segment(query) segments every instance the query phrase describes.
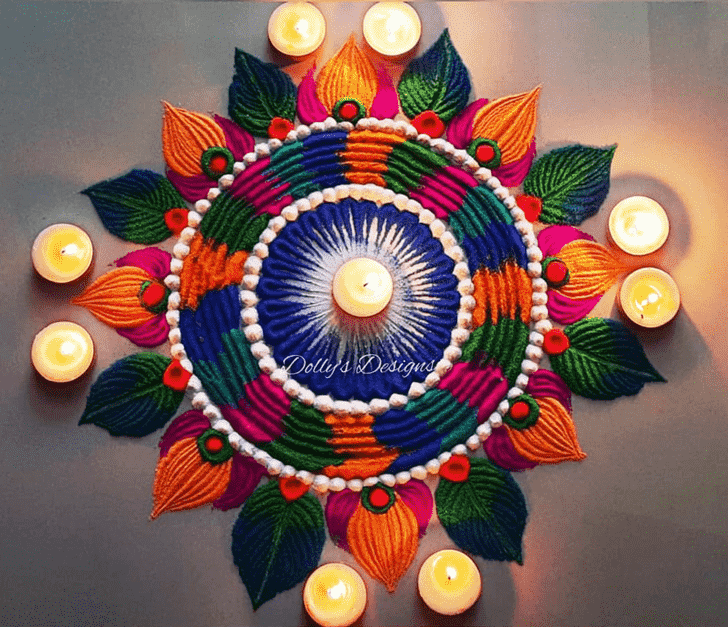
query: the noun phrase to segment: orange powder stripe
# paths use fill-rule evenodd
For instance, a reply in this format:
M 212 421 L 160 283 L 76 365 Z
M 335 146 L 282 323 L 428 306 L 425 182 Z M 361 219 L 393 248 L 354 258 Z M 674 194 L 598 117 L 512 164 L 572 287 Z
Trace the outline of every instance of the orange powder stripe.
M 472 277 L 476 307 L 473 312 L 473 322 L 476 327 L 481 326 L 488 318 L 493 325 L 504 315 L 512 319 L 519 317 L 525 323 L 529 324 L 532 299 L 532 290 L 531 281 L 526 271 L 513 262 L 505 262 L 498 272 L 492 272 L 486 268 L 481 268 Z
M 350 133 L 346 149 L 341 155 L 342 160 L 349 168 L 345 175 L 348 181 L 355 184 L 363 184 L 372 183 L 386 188 L 386 183 L 381 175 L 387 171 L 387 160 L 395 145 L 402 143 L 406 139 L 393 133 L 366 130 L 356 131 Z
M 185 308 L 194 309 L 198 306 L 200 297 L 210 290 L 215 289 L 220 289 L 228 285 L 241 283 L 243 275 L 243 266 L 248 255 L 247 251 L 239 251 L 227 256 L 228 248 L 226 244 L 217 245 L 209 240 L 205 240 L 201 234 L 197 233 L 190 244 L 190 254 L 185 258 L 180 276 L 180 290 L 181 306 Z
M 576 240 L 565 245 L 557 256 L 569 267 L 570 277 L 569 282 L 558 290 L 564 295 L 575 300 L 587 299 L 595 295 L 606 292 L 627 269 L 607 248 L 595 242 L 584 240 Z
M 354 416 L 340 416 L 329 414 L 325 416 L 326 423 L 331 427 L 334 435 L 329 441 L 337 454 L 352 455 L 343 464 L 336 466 L 329 466 L 323 469 L 324 474 L 331 477 L 339 476 L 345 479 L 351 479 L 383 472 L 398 457 L 398 450 L 381 445 L 371 431 L 371 426 L 374 422 L 374 417 L 370 415 Z

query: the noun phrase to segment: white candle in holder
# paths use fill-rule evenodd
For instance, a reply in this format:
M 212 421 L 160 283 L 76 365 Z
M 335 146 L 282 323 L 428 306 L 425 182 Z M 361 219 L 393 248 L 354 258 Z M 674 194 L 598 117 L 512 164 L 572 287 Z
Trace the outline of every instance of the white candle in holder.
M 336 273 L 333 280 L 332 290 L 334 299 L 337 305 L 346 312 L 353 316 L 360 317 L 369 317 L 380 313 L 387 305 L 391 298 L 393 290 L 393 281 L 390 273 L 383 265 L 373 259 L 365 258 L 355 258 L 342 265 Z
M 269 19 L 268 26 L 268 35 L 272 45 L 281 52 L 290 56 L 303 56 L 311 53 L 317 49 L 323 41 L 326 31 L 326 22 L 320 10 L 308 2 L 288 2 L 276 8 Z
M 87 233 L 75 225 L 61 223 L 52 225 L 43 230 L 36 238 L 32 246 L 31 255 L 33 264 L 37 272 L 46 279 L 56 283 L 66 283 L 79 278 L 86 272 L 91 263 L 93 255 L 93 245 Z
M 93 361 L 94 351 L 93 342 L 88 332 L 81 326 L 72 322 L 60 321 L 49 325 L 43 329 L 35 336 L 31 349 L 31 361 L 38 372 L 47 380 L 58 383 L 63 383 L 73 381 L 85 373 Z
M 640 326 L 650 328 L 662 326 L 674 318 L 680 306 L 680 294 L 677 285 L 670 275 L 663 271 L 656 268 L 648 267 L 636 270 L 626 278 L 620 289 L 619 296 L 619 303 L 623 312 L 631 321 Z
M 376 51 L 387 56 L 398 56 L 408 52 L 417 45 L 421 35 L 421 22 L 419 16 L 412 6 L 403 2 L 379 2 L 371 7 L 365 15 L 363 23 L 363 35 L 368 44 Z
M 311 574 L 304 585 L 303 598 L 306 610 L 313 620 L 325 627 L 347 627 L 359 619 L 365 609 L 367 597 L 366 588 L 362 578 L 354 569 L 343 563 L 329 563 L 319 567 Z
M 624 251 L 633 255 L 646 255 L 658 250 L 666 241 L 669 231 L 669 223 L 667 215 L 661 205 L 652 199 L 642 196 L 634 196 L 620 201 L 611 212 L 609 219 L 609 231 L 611 238 L 616 245 Z
M 454 615 L 462 613 L 471 607 L 479 597 L 481 593 L 481 577 L 476 564 L 470 557 L 459 551 L 451 549 L 445 549 L 437 552 L 427 558 L 420 569 L 418 576 L 418 590 L 424 602 L 434 611 L 446 615 Z

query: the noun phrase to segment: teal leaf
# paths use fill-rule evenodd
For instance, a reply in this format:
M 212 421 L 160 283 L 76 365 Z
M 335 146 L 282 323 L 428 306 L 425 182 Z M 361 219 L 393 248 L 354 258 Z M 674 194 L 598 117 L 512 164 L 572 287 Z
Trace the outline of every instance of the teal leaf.
M 111 233 L 127 241 L 142 244 L 154 244 L 168 238 L 172 234 L 165 221 L 165 213 L 172 208 L 186 208 L 185 202 L 178 192 L 165 177 L 152 171 L 135 169 L 123 176 L 95 184 L 81 192 L 89 197 L 103 224 Z
M 402 109 L 411 120 L 424 111 L 433 111 L 444 122 L 448 122 L 467 105 L 471 87 L 467 69 L 451 41 L 448 30 L 446 28 L 436 42 L 421 56 L 413 60 L 404 71 L 397 88 Z
M 232 551 L 234 560 L 255 610 L 276 595 L 301 583 L 318 564 L 325 541 L 324 518 L 322 506 L 314 496 L 306 494 L 290 502 L 281 494 L 278 481 L 274 480 L 258 488 L 246 501 L 233 528 L 232 537 Z
M 145 352 L 131 355 L 116 362 L 103 372 L 91 387 L 85 410 L 78 424 L 94 424 L 108 430 L 110 434 L 137 437 L 143 437 L 164 426 L 174 414 L 182 401 L 184 393 L 170 388 L 163 383 L 163 376 L 172 359 L 155 353 Z
M 527 517 L 527 511 L 524 497 L 518 485 L 509 473 L 499 468 L 489 461 L 481 458 L 470 458 L 470 474 L 464 482 L 453 482 L 441 476 L 435 495 L 437 514 L 443 526 L 456 545 L 466 551 L 490 560 L 523 562 L 522 553 L 522 539 Z
M 569 339 L 570 347 L 560 355 L 551 355 L 550 360 L 553 370 L 562 377 L 570 389 L 575 393 L 591 399 L 607 400 L 638 393 L 646 382 L 664 382 L 665 380 L 654 368 L 648 360 L 637 338 L 621 323 L 615 320 L 598 318 L 586 318 L 566 327 L 563 332 Z
M 610 167 L 617 146 L 606 148 L 597 148 L 578 145 L 573 145 L 550 151 L 535 161 L 523 184 L 525 194 L 541 198 L 542 208 L 539 218 L 542 222 L 558 224 L 578 225 L 590 216 L 596 214 L 608 194 L 610 182 Z
M 297 90 L 290 77 L 274 64 L 264 62 L 240 49 L 235 50 L 235 72 L 229 90 L 229 102 L 228 109 L 230 117 L 239 125 L 258 137 L 267 137 L 268 129 L 273 118 L 278 117 L 293 121 L 295 113 Z

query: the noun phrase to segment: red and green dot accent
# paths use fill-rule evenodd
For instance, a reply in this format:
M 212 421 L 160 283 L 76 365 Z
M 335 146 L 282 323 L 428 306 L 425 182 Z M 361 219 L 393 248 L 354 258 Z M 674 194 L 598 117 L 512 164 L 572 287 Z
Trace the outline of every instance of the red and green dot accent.
M 477 138 L 471 142 L 466 151 L 482 166 L 490 169 L 494 169 L 500 166 L 502 157 L 500 148 L 495 140 L 484 138 Z
M 562 287 L 568 283 L 570 279 L 570 274 L 567 266 L 561 259 L 554 257 L 546 257 L 542 263 L 542 275 L 550 287 L 556 289 Z
M 377 485 L 363 488 L 361 498 L 361 502 L 364 507 L 371 512 L 377 514 L 382 514 L 387 512 L 394 504 L 396 500 L 396 495 L 394 489 L 383 484 L 377 484 Z
M 342 122 L 346 121 L 355 124 L 366 115 L 366 108 L 362 103 L 355 99 L 342 99 L 335 104 L 332 112 L 334 117 L 338 122 Z
M 223 463 L 233 457 L 234 452 L 226 436 L 222 433 L 214 429 L 210 428 L 203 432 L 197 439 L 197 444 L 201 457 L 209 463 L 214 465 Z
M 232 153 L 228 148 L 217 146 L 206 149 L 201 158 L 201 166 L 206 175 L 213 179 L 217 179 L 222 176 L 233 172 L 233 168 L 234 158 Z
M 144 281 L 140 287 L 139 296 L 140 302 L 143 307 L 154 314 L 158 314 L 164 312 L 167 307 L 167 302 L 170 292 L 169 288 L 157 281 Z
M 522 394 L 517 397 L 509 401 L 510 407 L 508 411 L 503 418 L 503 422 L 513 429 L 521 430 L 526 429 L 537 423 L 540 412 L 540 409 L 535 399 L 531 396 L 527 394 Z

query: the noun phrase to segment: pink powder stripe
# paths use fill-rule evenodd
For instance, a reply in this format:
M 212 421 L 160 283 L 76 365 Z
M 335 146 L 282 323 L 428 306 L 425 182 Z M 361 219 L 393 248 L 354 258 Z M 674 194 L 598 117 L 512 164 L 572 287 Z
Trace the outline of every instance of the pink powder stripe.
M 557 256 L 561 249 L 567 244 L 575 240 L 584 239 L 594 242 L 594 238 L 586 233 L 574 227 L 566 225 L 553 225 L 542 230 L 538 235 L 538 244 L 542 251 L 544 256 Z
M 450 372 L 442 379 L 438 387 L 450 391 L 459 402 L 466 403 L 471 407 L 478 407 L 478 413 L 477 417 L 478 423 L 483 423 L 496 408 L 498 404 L 508 391 L 508 383 L 505 379 L 499 366 L 491 365 L 482 369 L 471 363 L 459 363 L 454 365 Z
M 433 512 L 433 500 L 432 493 L 429 487 L 421 481 L 412 479 L 406 484 L 395 486 L 395 490 L 399 495 L 407 506 L 411 509 L 417 519 L 419 530 L 419 537 L 423 537 L 425 533 Z
M 476 187 L 478 184 L 477 180 L 469 173 L 453 166 L 448 166 L 442 169 L 447 174 L 449 178 L 453 179 L 463 186 L 468 187 Z M 467 194 L 467 190 L 463 189 L 462 196 L 463 198 Z
M 256 443 L 272 441 L 283 433 L 282 421 L 285 415 L 289 413 L 290 407 L 290 401 L 282 389 L 271 381 L 268 375 L 262 374 L 258 378 L 245 386 L 245 397 L 238 400 L 238 408 L 227 406 L 220 407 L 224 417 L 228 420 L 236 431 L 245 438 Z
M 348 489 L 338 492 L 331 492 L 326 500 L 325 513 L 327 523 L 330 536 L 336 545 L 346 550 L 349 550 L 347 539 L 347 529 L 349 521 L 359 505 L 360 501 L 360 495 Z
M 413 190 L 410 193 L 411 198 L 418 201 L 424 207 L 432 211 L 437 218 L 447 218 L 450 213 L 456 210 L 456 205 L 450 200 L 430 188 L 431 189 Z M 442 207 L 450 207 L 447 209 Z

